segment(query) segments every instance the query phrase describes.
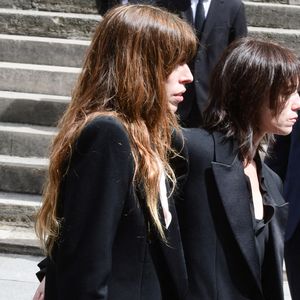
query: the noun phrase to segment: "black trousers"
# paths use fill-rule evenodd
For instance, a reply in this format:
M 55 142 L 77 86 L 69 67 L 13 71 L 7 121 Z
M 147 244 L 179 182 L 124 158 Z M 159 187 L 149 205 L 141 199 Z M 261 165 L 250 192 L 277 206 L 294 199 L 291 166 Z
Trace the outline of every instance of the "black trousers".
M 300 224 L 298 224 L 298 226 L 295 231 L 291 239 L 285 242 L 285 259 L 288 281 L 292 299 L 295 300 L 300 300 Z

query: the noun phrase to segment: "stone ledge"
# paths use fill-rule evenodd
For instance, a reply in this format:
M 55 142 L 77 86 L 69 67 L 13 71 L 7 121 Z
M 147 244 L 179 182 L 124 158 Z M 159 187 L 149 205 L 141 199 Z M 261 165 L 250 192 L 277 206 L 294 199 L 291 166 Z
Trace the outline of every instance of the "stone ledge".
M 275 29 L 256 27 L 248 27 L 249 36 L 265 39 L 276 42 L 283 45 L 284 46 L 289 48 L 294 51 L 296 55 L 300 58 L 300 50 L 299 46 L 300 40 L 300 30 L 282 29 Z
M 0 32 L 7 34 L 38 36 L 44 37 L 80 39 L 90 39 L 96 26 L 101 19 L 102 18 L 98 15 L 74 14 L 70 13 L 32 11 L 24 10 L 4 9 L 0 9 Z
M 62 67 L 45 65 L 24 64 L 0 62 L 0 89 L 10 91 L 17 92 L 38 93 L 55 95 L 68 96 L 70 95 L 81 69 L 79 68 Z
M 40 37 L 0 34 L 0 61 L 12 62 L 17 63 L 36 64 L 60 66 L 75 67 L 81 67 L 83 62 L 85 52 L 90 43 L 88 40 L 81 40 L 63 39 Z
M 32 158 L 16 157 L 0 155 L 0 171 L 1 177 L 0 186 L 0 190 L 4 192 L 21 193 L 36 194 L 41 195 L 46 179 L 48 163 L 48 159 L 36 158 Z
M 67 12 L 76 13 L 90 13 L 94 14 L 97 13 L 96 5 L 94 0 L 66 0 L 62 1 L 56 0 L 1 0 L 0 6 L 3 8 L 31 9 L 49 11 Z
M 296 29 L 300 28 L 299 24 L 300 14 L 300 7 L 298 6 L 282 4 L 266 3 L 256 3 L 245 1 L 245 6 L 247 18 L 247 22 L 249 26 L 259 27 L 274 28 Z
M 59 119 L 65 111 L 67 106 L 70 101 L 70 97 L 49 95 L 43 94 L 21 93 L 4 91 L 0 91 L 0 122 L 8 122 L 32 124 L 37 125 L 52 126 L 56 126 Z
M 43 252 L 40 247 L 40 244 L 34 232 L 33 228 L 27 228 L 15 226 L 9 226 L 0 224 L 0 252 L 3 253 L 26 254 L 34 255 L 39 256 L 43 255 Z

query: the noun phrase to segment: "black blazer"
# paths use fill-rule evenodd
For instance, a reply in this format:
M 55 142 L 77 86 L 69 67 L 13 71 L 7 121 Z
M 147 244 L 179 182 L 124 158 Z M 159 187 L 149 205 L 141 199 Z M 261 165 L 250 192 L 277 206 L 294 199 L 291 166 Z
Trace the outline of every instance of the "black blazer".
M 249 199 L 250 197 L 246 179 L 241 161 L 238 159 L 236 145 L 232 142 L 223 143 L 223 136 L 216 133 L 212 135 L 201 129 L 184 129 L 185 145 L 183 153 L 187 160 L 177 159 L 174 164 L 174 168 L 180 180 L 179 182 L 182 192 L 178 193 L 177 206 L 178 215 L 187 266 L 189 282 L 189 293 L 186 299 L 191 300 L 251 300 L 283 300 L 282 277 L 283 249 L 283 236 L 287 213 L 287 205 L 281 195 L 281 182 L 279 177 L 263 163 L 261 171 L 270 200 L 270 204 L 275 211 L 273 218 L 269 224 L 269 240 L 265 250 L 265 257 L 262 269 L 260 268 L 253 230 L 253 222 Z M 187 176 L 185 183 L 182 179 L 186 171 Z
M 183 298 L 187 289 L 187 276 L 175 208 L 170 200 L 170 210 L 173 218 L 166 234 L 168 245 L 161 242 L 150 228 L 150 223 L 143 205 L 144 201 L 141 190 L 134 188 L 133 181 L 134 164 L 130 146 L 129 138 L 125 129 L 114 117 L 102 117 L 96 118 L 84 128 L 77 142 L 67 173 L 61 187 L 59 198 L 60 204 L 58 209 L 62 222 L 62 229 L 59 240 L 54 247 L 53 258 L 47 260 L 45 300 L 87 300 L 94 299 L 117 300 L 152 300 L 163 299 L 170 300 Z
M 185 100 L 179 106 L 178 113 L 182 122 L 189 127 L 196 127 L 202 123 L 202 113 L 207 104 L 209 85 L 209 78 L 213 69 L 225 48 L 234 40 L 247 35 L 247 29 L 244 5 L 241 0 L 212 0 L 210 6 L 204 25 L 203 32 L 199 35 L 200 43 L 196 56 L 191 64 L 192 72 L 194 76 L 194 82 L 188 86 L 188 90 L 185 94 Z M 181 13 L 182 17 L 192 24 L 192 15 L 187 11 Z

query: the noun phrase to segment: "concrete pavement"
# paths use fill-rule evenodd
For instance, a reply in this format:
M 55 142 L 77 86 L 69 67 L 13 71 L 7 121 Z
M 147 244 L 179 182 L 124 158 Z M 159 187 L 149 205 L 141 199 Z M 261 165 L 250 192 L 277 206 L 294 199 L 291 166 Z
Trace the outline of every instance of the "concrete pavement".
M 36 277 L 35 278 L 35 273 L 38 269 L 36 264 L 43 258 L 39 257 L 7 254 L 0 254 L 0 300 L 31 300 L 38 285 L 38 281 Z
M 0 300 L 31 300 L 38 285 L 38 281 L 35 274 L 38 269 L 37 264 L 43 257 L 28 256 L 24 255 L 2 254 L 0 252 Z M 287 282 L 285 280 L 284 284 L 285 300 L 291 300 L 289 293 Z

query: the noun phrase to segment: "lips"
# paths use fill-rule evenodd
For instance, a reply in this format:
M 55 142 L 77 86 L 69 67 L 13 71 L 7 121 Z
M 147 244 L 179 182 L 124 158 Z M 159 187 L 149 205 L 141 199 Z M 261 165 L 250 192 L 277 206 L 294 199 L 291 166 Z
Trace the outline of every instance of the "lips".
M 183 101 L 184 99 L 183 94 L 184 94 L 186 90 L 184 90 L 180 92 L 173 95 L 176 101 L 179 102 Z
M 295 123 L 296 121 L 297 123 L 298 117 L 298 116 L 290 119 L 290 120 Z

